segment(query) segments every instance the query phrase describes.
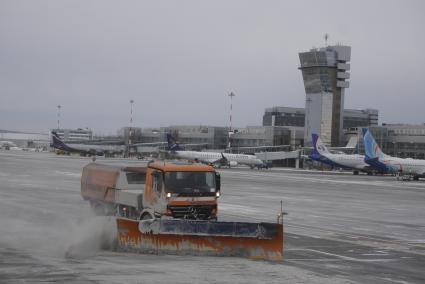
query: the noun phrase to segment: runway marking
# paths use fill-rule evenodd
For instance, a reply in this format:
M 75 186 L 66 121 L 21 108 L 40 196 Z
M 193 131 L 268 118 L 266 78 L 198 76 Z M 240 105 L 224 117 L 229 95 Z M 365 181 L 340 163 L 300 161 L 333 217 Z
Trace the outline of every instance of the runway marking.
M 415 251 L 411 251 L 410 249 L 421 248 L 425 248 L 425 243 L 410 243 L 409 240 L 393 239 L 380 238 L 376 236 L 366 236 L 361 234 L 357 235 L 353 233 L 340 232 L 336 229 L 335 231 L 326 229 L 319 228 L 312 226 L 300 225 L 296 225 L 285 223 L 286 228 L 291 227 L 305 229 L 313 229 L 318 231 L 322 231 L 328 234 L 333 234 L 337 237 L 340 236 L 344 236 L 347 238 L 345 241 L 352 243 L 358 244 L 358 242 L 368 242 L 381 243 L 381 245 L 393 245 L 400 246 L 404 249 L 409 249 L 410 252 L 415 254 L 424 255 L 422 252 Z M 306 236 L 313 238 L 325 238 L 323 237 L 312 236 L 311 233 L 307 234 L 300 234 Z M 385 253 L 385 250 L 376 250 L 377 253 Z M 338 238 L 339 242 L 341 240 Z
M 393 259 L 362 259 L 345 256 L 336 254 L 313 249 L 287 249 L 286 252 L 291 251 L 306 251 L 321 254 L 334 257 L 341 259 L 350 261 L 363 262 L 386 262 L 393 261 Z
M 36 188 L 40 186 L 36 184 L 24 183 L 17 183 L 21 186 L 25 187 Z
M 425 188 L 424 186 L 406 186 L 406 184 L 399 184 L 391 183 L 387 181 L 351 180 L 343 180 L 329 179 L 328 177 L 326 180 L 322 174 L 320 178 L 312 177 L 300 176 L 298 173 L 297 176 L 286 174 L 285 178 L 298 181 L 310 181 L 316 183 L 316 182 L 323 183 L 346 184 L 353 184 L 373 186 L 378 186 L 378 187 L 382 186 L 395 188 L 402 189 L 407 187 L 409 189 L 417 189 L 424 190 Z M 231 171 L 242 176 L 253 177 L 265 177 L 265 178 L 273 176 L 277 176 L 282 177 L 283 175 L 279 173 L 264 173 L 266 172 L 258 173 L 251 173 L 236 171 Z M 420 185 L 418 184 L 412 184 L 415 185 Z
M 80 177 L 82 175 L 79 173 L 69 172 L 59 171 L 55 171 L 55 173 L 62 175 L 72 176 L 76 177 Z
M 421 239 L 417 240 L 410 240 L 411 243 L 424 244 L 425 244 L 425 240 Z
M 262 212 L 262 211 L 248 206 L 236 205 L 238 204 L 221 203 L 219 206 L 219 210 L 234 212 L 240 212 L 251 213 L 255 213 Z
M 382 278 L 383 280 L 390 281 L 394 283 L 405 284 L 411 284 L 411 282 L 403 281 L 404 280 L 399 280 L 388 278 Z

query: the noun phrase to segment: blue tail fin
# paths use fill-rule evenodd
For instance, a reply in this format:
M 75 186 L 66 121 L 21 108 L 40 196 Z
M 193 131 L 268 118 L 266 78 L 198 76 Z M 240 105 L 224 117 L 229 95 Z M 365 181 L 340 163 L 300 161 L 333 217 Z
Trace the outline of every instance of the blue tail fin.
M 376 142 L 374 138 L 367 127 L 362 129 L 364 142 L 365 150 L 365 154 L 366 158 L 370 159 L 383 158 L 384 154 Z
M 168 150 L 173 151 L 185 150 L 176 142 L 176 141 L 172 135 L 168 133 L 166 134 L 168 146 Z
M 324 147 L 325 150 L 328 150 L 324 146 L 319 137 L 317 134 L 312 134 L 313 150 L 311 154 L 310 153 L 309 158 L 315 161 L 318 161 L 322 163 L 332 165 L 332 162 L 331 162 L 324 156 L 319 152 L 321 152 L 320 147 Z M 324 149 L 322 148 L 321 148 L 322 150 Z
M 105 152 L 101 151 L 80 149 L 72 147 L 71 147 L 63 142 L 55 131 L 51 131 L 51 138 L 52 138 L 50 146 L 56 149 L 62 150 L 70 153 L 72 152 L 81 153 L 85 155 L 97 155 L 101 156 L 105 154 L 103 153 Z
M 327 148 L 318 135 L 313 133 L 312 136 L 313 146 L 314 148 L 313 153 L 316 154 L 323 155 L 330 154 L 329 150 Z
M 57 149 L 68 151 L 71 148 L 65 144 L 59 137 L 57 133 L 54 131 L 51 132 L 52 139 L 51 144 L 50 146 Z
M 319 136 L 317 134 L 313 133 L 312 135 L 313 149 L 312 155 L 320 156 L 320 154 L 317 150 L 317 143 Z

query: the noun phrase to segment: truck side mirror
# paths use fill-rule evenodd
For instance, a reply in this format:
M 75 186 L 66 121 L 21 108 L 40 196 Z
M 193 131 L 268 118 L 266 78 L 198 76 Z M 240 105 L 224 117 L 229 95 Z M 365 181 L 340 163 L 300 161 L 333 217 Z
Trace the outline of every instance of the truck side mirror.
M 162 191 L 163 181 L 161 172 L 157 171 L 152 172 L 153 182 L 152 186 L 154 190 L 155 191 L 159 193 Z
M 221 178 L 220 174 L 216 172 L 215 175 L 216 191 L 220 191 L 221 185 Z

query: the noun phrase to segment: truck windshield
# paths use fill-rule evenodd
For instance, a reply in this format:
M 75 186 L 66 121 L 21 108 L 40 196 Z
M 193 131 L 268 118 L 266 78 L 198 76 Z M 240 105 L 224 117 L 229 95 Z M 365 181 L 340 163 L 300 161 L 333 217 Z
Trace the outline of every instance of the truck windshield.
M 166 172 L 165 175 L 165 186 L 167 192 L 182 194 L 196 194 L 215 193 L 215 176 L 213 172 Z

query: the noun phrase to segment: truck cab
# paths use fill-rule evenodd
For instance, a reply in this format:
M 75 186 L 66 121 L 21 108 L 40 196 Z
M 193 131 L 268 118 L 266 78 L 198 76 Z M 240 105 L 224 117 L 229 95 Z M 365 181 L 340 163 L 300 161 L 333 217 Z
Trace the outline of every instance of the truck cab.
M 145 194 L 143 200 L 144 208 L 151 208 L 151 214 L 168 216 L 174 218 L 199 219 L 217 219 L 217 199 L 220 195 L 220 177 L 215 171 L 213 167 L 199 164 L 183 164 L 154 162 L 149 164 L 147 172 Z
M 81 182 L 81 195 L 89 201 L 96 214 L 101 215 L 115 215 L 135 219 L 170 218 L 178 218 L 198 220 L 217 220 L 217 200 L 220 195 L 220 177 L 213 167 L 200 164 L 190 164 L 163 162 L 151 162 L 144 166 L 137 166 L 133 167 L 105 165 L 92 163 L 84 167 Z

